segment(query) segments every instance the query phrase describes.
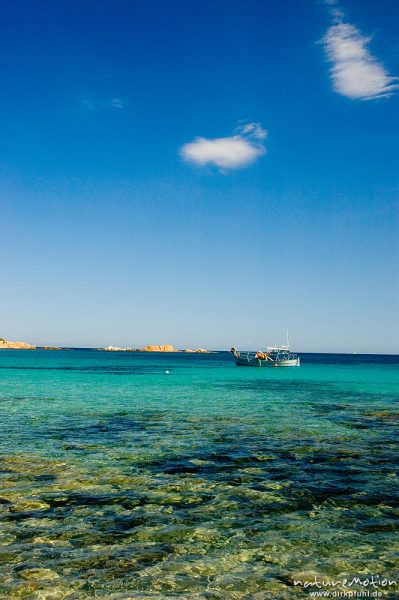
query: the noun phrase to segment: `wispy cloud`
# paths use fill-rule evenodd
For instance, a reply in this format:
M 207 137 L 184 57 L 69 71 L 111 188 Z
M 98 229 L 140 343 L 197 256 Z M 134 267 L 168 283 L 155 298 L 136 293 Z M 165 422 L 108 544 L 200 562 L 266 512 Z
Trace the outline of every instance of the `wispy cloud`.
M 324 0 L 325 4 L 329 7 L 329 11 L 332 17 L 336 18 L 337 19 L 342 19 L 344 18 L 344 14 L 342 10 L 338 7 L 338 0 Z
M 334 9 L 335 24 L 329 28 L 323 40 L 328 60 L 332 65 L 330 72 L 334 90 L 338 93 L 349 98 L 367 100 L 390 95 L 398 86 L 395 82 L 398 78 L 390 76 L 384 65 L 373 56 L 368 48 L 371 38 L 363 35 L 357 27 L 342 21 L 343 16 L 342 12 L 335 8 L 337 2 L 328 2 Z
M 125 107 L 125 103 L 121 98 L 115 97 L 111 99 L 111 103 L 110 103 L 112 108 L 119 109 L 119 110 L 124 108 Z
M 85 99 L 80 100 L 80 107 L 83 112 L 91 112 L 95 110 L 95 103 L 91 100 L 87 98 L 83 98 Z
M 91 112 L 107 110 L 122 110 L 125 106 L 125 101 L 118 97 L 107 98 L 89 97 L 85 97 L 80 100 L 80 106 L 83 112 Z
M 258 123 L 249 123 L 238 127 L 235 134 L 229 137 L 217 138 L 207 139 L 209 138 L 198 137 L 193 141 L 185 144 L 181 147 L 180 152 L 183 160 L 202 166 L 209 165 L 215 166 L 222 170 L 229 170 L 241 168 L 248 166 L 254 162 L 257 158 L 266 153 L 264 141 L 267 136 L 266 130 Z

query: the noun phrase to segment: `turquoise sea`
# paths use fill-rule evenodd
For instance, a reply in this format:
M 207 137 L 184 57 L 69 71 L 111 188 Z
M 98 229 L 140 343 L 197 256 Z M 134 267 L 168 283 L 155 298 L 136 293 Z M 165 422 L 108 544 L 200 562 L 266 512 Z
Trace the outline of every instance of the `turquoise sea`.
M 345 590 L 344 578 L 361 577 L 360 590 L 375 591 L 363 581 L 372 576 L 399 581 L 398 486 L 399 356 L 303 354 L 300 369 L 237 368 L 227 352 L 205 355 L 175 354 L 109 353 L 90 350 L 50 351 L 0 351 L 0 357 L 0 598 L 53 599 L 127 598 L 240 599 L 286 599 L 308 597 L 316 588 L 296 583 L 314 580 L 339 581 L 332 590 Z M 393 583 L 377 588 L 386 598 L 399 598 L 399 587 Z

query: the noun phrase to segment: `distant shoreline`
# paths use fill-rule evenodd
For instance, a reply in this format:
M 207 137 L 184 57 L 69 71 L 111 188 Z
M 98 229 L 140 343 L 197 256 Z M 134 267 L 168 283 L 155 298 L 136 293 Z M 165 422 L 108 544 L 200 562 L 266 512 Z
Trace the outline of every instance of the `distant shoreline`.
M 90 350 L 105 352 L 131 352 L 154 353 L 188 353 L 207 354 L 213 352 L 204 348 L 190 349 L 192 348 L 182 349 L 177 349 L 169 344 L 167 345 L 148 345 L 143 348 L 121 347 L 112 346 L 92 348 Z M 25 350 L 44 350 L 48 351 L 71 350 L 76 348 L 61 347 L 51 345 L 39 346 L 32 345 L 26 342 L 22 342 L 10 341 L 0 337 L 0 349 Z
M 10 341 L 0 338 L 0 350 L 26 350 L 63 351 L 86 350 L 96 352 L 136 353 L 149 354 L 153 353 L 158 354 L 216 354 L 222 352 L 229 352 L 229 349 L 207 350 L 199 348 L 195 350 L 189 349 L 155 350 L 149 350 L 144 348 L 112 347 L 112 350 L 107 347 L 99 347 L 81 346 L 77 347 L 65 346 L 55 346 L 51 345 L 37 346 L 29 344 L 25 342 L 16 342 Z M 364 356 L 399 356 L 399 353 L 385 352 L 362 352 L 312 351 L 296 351 L 297 354 L 316 355 L 320 355 L 324 354 L 329 355 L 361 357 Z

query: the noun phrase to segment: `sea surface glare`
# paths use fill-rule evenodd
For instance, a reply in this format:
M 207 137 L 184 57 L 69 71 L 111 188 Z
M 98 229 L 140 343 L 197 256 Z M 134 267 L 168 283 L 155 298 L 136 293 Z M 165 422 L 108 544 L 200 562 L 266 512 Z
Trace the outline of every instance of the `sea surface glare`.
M 398 487 L 399 356 L 301 354 L 301 368 L 237 368 L 228 352 L 205 355 L 100 352 L 92 350 L 48 351 L 0 350 L 0 598 L 42 600 L 106 598 L 118 599 L 285 599 L 309 597 L 309 590 L 294 581 L 380 576 L 399 582 Z M 399 598 L 399 587 L 378 588 L 390 598 Z

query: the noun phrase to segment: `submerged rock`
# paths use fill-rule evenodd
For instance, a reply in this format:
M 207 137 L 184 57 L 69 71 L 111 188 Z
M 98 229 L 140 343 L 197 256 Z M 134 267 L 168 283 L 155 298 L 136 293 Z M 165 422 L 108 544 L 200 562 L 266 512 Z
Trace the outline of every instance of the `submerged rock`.
M 20 574 L 20 578 L 21 577 L 26 580 L 54 580 L 59 578 L 59 575 L 54 571 L 48 568 L 34 568 L 30 569 L 23 570 Z
M 39 500 L 32 500 L 29 499 L 18 502 L 16 502 L 10 509 L 11 512 L 28 512 L 35 511 L 46 510 L 50 508 L 50 504 L 46 502 Z

